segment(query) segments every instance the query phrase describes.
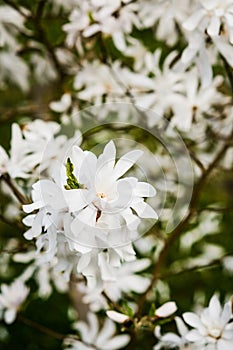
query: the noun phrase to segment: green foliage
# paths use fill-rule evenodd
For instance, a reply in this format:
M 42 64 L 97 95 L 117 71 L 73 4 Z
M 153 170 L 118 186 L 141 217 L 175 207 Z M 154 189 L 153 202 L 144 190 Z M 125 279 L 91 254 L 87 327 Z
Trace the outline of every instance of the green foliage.
M 66 170 L 67 180 L 66 178 L 67 184 L 64 186 L 66 190 L 77 189 L 83 188 L 83 185 L 80 184 L 77 179 L 75 175 L 73 174 L 74 170 L 74 166 L 70 159 L 71 158 L 68 158 L 66 164 Z

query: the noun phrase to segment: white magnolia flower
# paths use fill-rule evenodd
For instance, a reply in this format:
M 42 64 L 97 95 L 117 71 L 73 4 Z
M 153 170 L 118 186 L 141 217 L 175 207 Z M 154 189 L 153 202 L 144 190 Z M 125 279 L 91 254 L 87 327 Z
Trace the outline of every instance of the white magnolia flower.
M 33 169 L 37 162 L 36 156 L 28 154 L 28 149 L 27 144 L 23 136 L 20 128 L 18 124 L 14 123 L 12 126 L 12 131 L 11 144 L 10 155 L 9 157 L 2 147 L 0 148 L 1 154 L 1 165 L 0 163 L 1 168 L 0 172 L 1 174 L 8 173 L 11 178 L 29 178 L 29 172 Z
M 67 42 L 68 46 L 75 46 L 80 51 L 82 51 L 82 37 L 85 38 L 92 36 L 97 33 L 101 32 L 106 35 L 110 35 L 112 38 L 115 46 L 121 51 L 122 51 L 126 48 L 125 35 L 130 33 L 132 31 L 133 25 L 140 27 L 140 23 L 136 14 L 137 10 L 137 4 L 129 1 L 116 1 L 112 2 L 106 1 L 97 1 L 93 0 L 89 2 L 82 2 L 74 8 L 69 19 L 71 21 L 63 26 L 64 31 L 67 32 Z
M 76 95 L 81 99 L 87 101 L 93 101 L 94 104 L 98 104 L 102 102 L 103 95 L 107 97 L 107 103 L 109 100 L 109 96 L 116 97 L 124 95 L 124 91 L 114 76 L 114 75 L 119 76 L 120 69 L 119 62 L 115 62 L 111 69 L 109 66 L 102 63 L 96 60 L 92 62 L 84 62 L 81 69 L 75 77 L 74 84 L 74 90 L 80 90 Z
M 54 111 L 58 113 L 63 113 L 67 111 L 70 107 L 72 102 L 71 94 L 70 93 L 66 93 L 62 95 L 60 100 L 58 101 L 54 101 L 49 104 L 49 107 Z
M 200 349 L 217 350 L 231 350 L 233 342 L 233 325 L 229 322 L 232 316 L 232 306 L 231 302 L 227 302 L 222 309 L 218 298 L 214 295 L 211 299 L 208 307 L 203 310 L 199 317 L 197 314 L 191 312 L 187 312 L 183 314 L 183 318 L 187 324 L 194 328 L 193 330 L 189 331 L 186 335 L 187 340 L 196 344 L 200 344 Z
M 194 11 L 191 15 L 183 24 L 183 26 L 186 30 L 191 31 L 195 30 L 197 27 L 204 32 L 206 30 L 209 36 L 212 37 L 220 36 L 222 32 L 227 31 L 228 33 L 230 42 L 233 44 L 233 5 L 232 0 L 199 0 L 196 11 Z
M 36 79 L 39 84 L 45 84 L 52 81 L 56 80 L 57 76 L 57 73 L 49 56 L 44 53 L 43 54 L 43 55 L 36 53 L 34 53 L 30 55 L 30 59 L 32 66 L 33 73 Z M 38 44 L 38 49 L 42 50 L 41 49 L 41 48 Z
M 47 258 L 50 259 L 56 255 L 58 234 L 64 235 L 68 241 L 70 250 L 79 255 L 79 261 L 77 267 L 78 272 L 84 274 L 92 285 L 98 282 L 100 278 L 104 281 L 115 280 L 112 268 L 120 266 L 123 260 L 128 261 L 135 259 L 135 254 L 130 240 L 136 239 L 138 226 L 142 219 L 149 218 L 156 219 L 157 215 L 150 205 L 146 203 L 144 199 L 155 195 L 155 189 L 147 183 L 138 181 L 135 177 L 121 178 L 135 163 L 142 154 L 142 151 L 135 150 L 127 153 L 116 162 L 116 149 L 113 142 L 109 142 L 105 147 L 103 153 L 97 158 L 92 152 L 84 151 L 75 145 L 72 149 L 71 154 L 66 166 L 72 174 L 72 179 L 70 174 L 65 174 L 65 167 L 62 163 L 60 167 L 54 174 L 55 180 L 42 179 L 33 185 L 32 197 L 33 203 L 24 206 L 24 210 L 28 213 L 39 209 L 37 214 L 28 215 L 23 221 L 27 226 L 32 227 L 24 234 L 27 239 L 37 238 L 37 250 L 45 249 Z
M 184 74 L 184 81 L 185 93 L 183 97 L 183 103 L 174 105 L 174 115 L 171 121 L 171 125 L 176 126 L 179 130 L 184 131 L 190 131 L 192 124 L 198 122 L 203 124 L 203 125 L 207 123 L 203 117 L 204 114 L 207 113 L 211 114 L 214 110 L 213 105 L 223 105 L 231 100 L 230 98 L 225 96 L 217 90 L 223 81 L 221 76 L 217 76 L 213 79 L 212 84 L 205 87 L 199 86 L 199 81 L 197 71 L 194 69 Z
M 158 350 L 166 348 L 170 349 L 189 350 L 199 350 L 199 349 L 196 345 L 189 342 L 187 340 L 185 337 L 188 332 L 188 329 L 180 317 L 175 317 L 176 326 L 178 331 L 178 334 L 170 332 L 166 333 L 163 335 L 161 335 L 160 328 L 158 325 L 155 329 L 154 332 L 155 337 L 160 341 L 154 346 L 153 350 Z
M 194 62 L 198 67 L 203 87 L 205 87 L 211 83 L 212 77 L 212 66 L 213 60 L 216 60 L 218 51 L 226 60 L 230 66 L 232 66 L 233 56 L 233 51 L 232 47 L 233 39 L 233 5 L 231 0 L 215 0 L 211 1 L 207 0 L 199 0 L 196 9 L 192 12 L 190 17 L 183 23 L 183 27 L 186 31 L 185 35 L 187 36 L 188 44 L 187 48 L 183 52 L 181 59 L 181 61 L 185 67 L 189 66 Z
M 142 22 L 144 27 L 150 28 L 157 24 L 156 29 L 156 38 L 162 41 L 164 41 L 169 45 L 174 45 L 177 41 L 179 37 L 179 33 L 177 29 L 177 23 L 181 28 L 181 25 L 186 18 L 189 12 L 190 4 L 190 0 L 183 1 L 177 0 L 161 0 L 156 2 L 152 0 L 139 0 L 139 17 Z
M 14 52 L 9 50 L 3 50 L 5 51 L 1 51 L 0 56 L 0 78 L 1 82 L 0 84 L 0 88 L 4 89 L 5 88 L 8 81 L 21 88 L 24 92 L 28 91 L 29 87 L 29 68 L 27 64 Z
M 14 50 L 17 45 L 16 37 L 19 31 L 23 31 L 25 30 L 24 25 L 24 17 L 17 11 L 10 6 L 6 5 L 1 5 L 0 8 L 0 47 L 2 47 L 6 45 Z
M 14 322 L 15 318 L 16 318 L 17 312 L 29 293 L 29 290 L 20 279 L 18 279 L 10 285 L 3 284 L 1 285 L 0 302 L 0 309 L 3 313 L 3 319 L 4 319 L 6 323 L 11 324 L 10 323 Z
M 69 338 L 65 339 L 64 346 L 65 344 L 65 348 L 72 350 L 115 350 L 124 348 L 128 343 L 131 337 L 127 334 L 115 335 L 116 331 L 115 325 L 110 319 L 106 318 L 104 322 L 103 326 L 100 330 L 98 320 L 95 314 L 89 312 L 87 316 L 88 324 L 82 321 L 78 321 L 78 322 L 74 324 L 74 329 L 78 330 L 81 335 L 81 339 L 80 341 Z
M 57 135 L 61 128 L 59 124 L 55 122 L 36 119 L 37 120 L 24 124 L 21 129 L 19 125 L 15 123 L 12 126 L 12 131 L 10 155 L 9 157 L 4 150 L 0 147 L 1 156 L 0 165 L 0 174 L 7 173 L 13 178 L 29 178 L 33 179 L 38 177 L 41 172 L 46 172 L 48 176 L 52 174 L 54 165 L 59 159 L 63 159 L 67 151 L 72 144 L 80 145 L 81 141 L 81 133 L 77 130 L 73 138 L 70 138 L 68 142 L 66 135 Z

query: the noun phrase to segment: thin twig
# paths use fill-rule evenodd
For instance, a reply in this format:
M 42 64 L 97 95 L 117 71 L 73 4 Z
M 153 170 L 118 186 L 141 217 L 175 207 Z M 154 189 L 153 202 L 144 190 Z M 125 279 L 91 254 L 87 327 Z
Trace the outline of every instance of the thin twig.
M 28 204 L 29 201 L 26 198 L 18 189 L 14 183 L 13 183 L 11 178 L 8 173 L 4 174 L 0 177 L 0 179 L 1 179 L 6 183 L 18 200 L 22 205 Z

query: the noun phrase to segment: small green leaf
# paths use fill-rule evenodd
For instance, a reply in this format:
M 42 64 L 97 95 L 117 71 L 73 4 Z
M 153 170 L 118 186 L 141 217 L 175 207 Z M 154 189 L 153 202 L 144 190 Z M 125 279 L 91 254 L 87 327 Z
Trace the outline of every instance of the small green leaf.
M 67 184 L 65 185 L 64 186 L 66 190 L 75 189 L 79 189 L 85 187 L 79 183 L 76 177 L 73 173 L 74 169 L 74 165 L 72 163 L 70 158 L 68 158 L 66 164 L 66 172 L 67 178 L 66 180 Z
M 151 318 L 152 317 L 155 315 L 156 308 L 154 303 L 152 303 L 148 314 Z
M 122 312 L 123 313 L 129 316 L 129 317 L 133 317 L 134 316 L 134 312 L 132 308 L 128 305 L 126 301 L 123 300 L 122 303 L 122 308 L 121 306 Z

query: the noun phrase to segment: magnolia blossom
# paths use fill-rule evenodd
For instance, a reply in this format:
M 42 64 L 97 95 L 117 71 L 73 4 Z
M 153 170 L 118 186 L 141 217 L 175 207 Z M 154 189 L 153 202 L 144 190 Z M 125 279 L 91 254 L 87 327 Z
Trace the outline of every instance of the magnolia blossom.
M 17 312 L 29 293 L 29 290 L 20 279 L 18 279 L 10 285 L 3 284 L 1 285 L 0 302 L 0 312 L 2 312 L 2 317 L 5 321 L 5 322 L 9 324 L 13 322 L 14 322 L 15 318 L 16 318 Z
M 187 312 L 183 314 L 183 318 L 187 324 L 194 328 L 186 334 L 186 339 L 191 342 L 198 344 L 200 349 L 207 349 L 227 350 L 231 350 L 233 342 L 233 325 L 229 322 L 232 316 L 232 306 L 231 302 L 227 302 L 222 309 L 218 298 L 214 295 L 211 299 L 208 307 L 203 310 L 199 316 L 191 312 Z
M 79 51 L 82 51 L 82 37 L 85 38 L 92 36 L 101 31 L 103 34 L 111 36 L 116 47 L 121 51 L 122 51 L 126 48 L 125 35 L 130 33 L 132 31 L 133 25 L 139 27 L 140 23 L 136 14 L 137 8 L 137 4 L 127 0 L 110 2 L 105 0 L 97 2 L 94 0 L 90 2 L 80 3 L 75 7 L 70 16 L 70 22 L 63 26 L 64 31 L 67 32 L 67 44 L 70 46 L 76 46 Z
M 15 36 L 20 32 L 18 31 L 25 31 L 24 22 L 24 16 L 10 6 L 6 5 L 1 5 L 0 8 L 0 47 L 3 47 L 5 45 L 15 50 L 17 43 Z M 25 9 L 21 8 L 22 11 L 25 11 Z
M 1 89 L 6 89 L 7 85 L 9 81 L 20 88 L 23 92 L 27 92 L 29 88 L 29 68 L 22 58 L 18 56 L 15 52 L 9 50 L 5 50 L 0 52 L 0 67 L 1 65 L 0 77 L 1 81 L 0 86 Z
M 77 146 L 73 147 L 65 168 L 63 164 L 54 173 L 54 180 L 43 179 L 33 185 L 32 197 L 33 203 L 24 206 L 24 210 L 28 213 L 38 209 L 38 213 L 29 215 L 23 221 L 26 225 L 31 227 L 25 234 L 25 238 L 30 239 L 37 237 L 37 247 L 40 252 L 42 248 L 47 252 L 47 259 L 51 259 L 56 254 L 58 237 L 63 236 L 67 242 L 70 250 L 79 255 L 77 270 L 91 280 L 94 276 L 98 281 L 100 273 L 102 280 L 113 280 L 113 268 L 121 265 L 122 260 L 130 261 L 136 257 L 130 240 L 137 238 L 137 229 L 142 219 L 150 218 L 156 219 L 157 215 L 150 205 L 145 202 L 144 198 L 154 196 L 156 192 L 152 186 L 144 182 L 140 182 L 134 177 L 121 178 L 135 163 L 142 154 L 139 150 L 130 151 L 122 157 L 115 163 L 116 155 L 116 148 L 112 141 L 106 145 L 102 154 L 97 158 L 92 152 L 84 151 Z
M 143 27 L 150 28 L 157 24 L 156 29 L 156 37 L 160 40 L 165 41 L 169 45 L 174 45 L 177 41 L 179 37 L 179 33 L 177 29 L 177 23 L 181 28 L 181 25 L 186 18 L 189 11 L 191 1 L 187 0 L 184 2 L 177 0 L 164 0 L 156 2 L 152 0 L 139 0 L 139 16 L 143 24 Z
M 233 44 L 233 5 L 231 0 L 215 0 L 211 1 L 207 0 L 199 0 L 196 10 L 191 15 L 183 24 L 183 27 L 187 30 L 191 31 L 196 29 L 197 27 L 204 32 L 206 30 L 209 36 L 213 37 L 220 36 L 222 32 L 228 32 L 230 42 Z M 221 29 L 221 25 L 223 26 Z
M 179 334 L 178 336 L 176 333 L 169 332 L 162 335 L 161 334 L 161 327 L 159 326 L 156 327 L 154 333 L 155 337 L 160 341 L 154 346 L 153 350 L 158 350 L 166 348 L 170 349 L 189 350 L 199 350 L 198 346 L 187 341 L 185 337 L 188 332 L 188 329 L 181 318 L 179 317 L 175 317 L 176 326 Z
M 8 173 L 13 179 L 18 178 L 29 179 L 38 178 L 40 172 L 45 172 L 48 174 L 52 174 L 54 165 L 59 159 L 63 159 L 64 155 L 72 144 L 80 144 L 82 139 L 79 131 L 77 130 L 73 138 L 70 138 L 68 142 L 66 135 L 57 135 L 61 129 L 61 127 L 58 123 L 50 121 L 45 122 L 45 121 L 37 119 L 37 120 L 24 124 L 21 129 L 18 124 L 14 123 L 12 126 L 12 131 L 10 157 L 0 145 L 0 154 L 2 155 L 0 159 L 0 174 Z
M 183 23 L 183 27 L 186 31 L 185 36 L 187 37 L 188 45 L 183 52 L 181 59 L 182 64 L 187 67 L 191 65 L 193 62 L 197 65 L 202 82 L 203 88 L 212 83 L 212 65 L 216 58 L 218 52 L 224 57 L 230 66 L 232 66 L 233 56 L 232 42 L 233 40 L 233 6 L 231 0 L 218 1 L 220 0 L 213 1 L 199 0 L 196 8 L 187 19 Z
M 78 321 L 73 325 L 74 329 L 78 331 L 81 335 L 81 339 L 80 341 L 72 339 L 67 337 L 64 342 L 65 348 L 73 350 L 95 350 L 93 349 L 102 350 L 115 350 L 120 349 L 126 346 L 130 339 L 129 335 L 125 334 L 119 335 L 115 335 L 116 329 L 114 324 L 109 318 L 105 319 L 103 326 L 100 330 L 99 326 L 98 319 L 96 315 L 92 313 L 88 313 L 87 317 L 88 321 L 88 324 L 83 321 Z

